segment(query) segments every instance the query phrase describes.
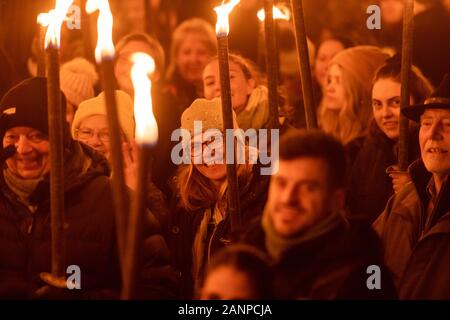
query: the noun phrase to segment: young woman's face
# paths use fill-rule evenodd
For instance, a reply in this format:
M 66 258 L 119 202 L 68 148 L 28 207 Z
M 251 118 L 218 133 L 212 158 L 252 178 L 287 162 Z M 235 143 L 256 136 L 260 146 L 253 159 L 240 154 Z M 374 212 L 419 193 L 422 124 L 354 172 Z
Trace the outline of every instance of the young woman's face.
M 401 84 L 393 79 L 386 78 L 384 79 L 380 79 L 373 84 L 372 95 L 372 106 L 374 118 L 379 128 L 385 133 L 387 137 L 394 140 L 399 138 L 399 126 L 401 95 Z M 412 98 L 410 103 L 413 103 Z
M 237 114 L 245 109 L 249 97 L 256 85 L 254 79 L 247 79 L 243 71 L 239 65 L 230 61 L 229 65 L 230 75 L 230 80 L 232 104 L 233 109 Z M 214 60 L 206 66 L 203 72 L 203 77 L 204 95 L 206 99 L 212 99 L 221 95 L 220 80 L 219 65 L 217 60 Z
M 315 63 L 314 69 L 314 73 L 317 80 L 321 86 L 321 87 L 325 88 L 327 82 L 327 78 L 329 63 L 334 56 L 341 51 L 345 49 L 342 43 L 334 39 L 330 39 L 325 41 L 320 45 Z
M 211 54 L 203 41 L 201 41 L 200 37 L 194 34 L 188 34 L 181 44 L 176 55 L 176 63 L 177 69 L 181 77 L 186 81 L 190 83 L 200 82 L 202 79 L 202 72 L 207 62 L 211 58 Z
M 201 299 L 206 300 L 244 300 L 257 299 L 254 292 L 253 287 L 246 274 L 229 266 L 223 266 L 211 271 L 206 278 L 201 294 Z
M 191 143 L 191 160 L 195 167 L 202 175 L 210 180 L 215 186 L 219 187 L 226 180 L 226 167 L 224 153 L 224 142 L 219 140 L 218 141 L 212 140 L 207 135 L 203 134 L 201 139 L 195 137 Z
M 340 65 L 334 64 L 329 67 L 328 76 L 325 94 L 325 104 L 326 108 L 333 110 L 339 110 L 343 107 L 346 100 L 346 96 L 343 83 L 342 75 L 342 71 Z

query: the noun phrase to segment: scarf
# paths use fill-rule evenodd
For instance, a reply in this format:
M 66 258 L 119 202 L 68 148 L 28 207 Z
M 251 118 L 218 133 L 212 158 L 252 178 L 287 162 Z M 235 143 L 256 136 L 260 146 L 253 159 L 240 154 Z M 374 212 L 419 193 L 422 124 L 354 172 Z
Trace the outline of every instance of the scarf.
M 33 179 L 25 179 L 18 177 L 11 172 L 7 167 L 3 172 L 4 179 L 8 187 L 17 195 L 19 200 L 29 208 L 32 212 L 36 211 L 30 206 L 28 198 L 35 190 L 37 186 L 42 179 L 43 178 Z
M 270 121 L 270 115 L 268 99 L 268 89 L 263 86 L 257 86 L 252 92 L 249 98 L 245 109 L 240 112 L 237 116 L 237 120 L 239 127 L 245 131 L 250 128 L 256 129 L 257 130 L 263 128 L 268 128 Z
M 337 213 L 331 214 L 326 217 L 305 231 L 300 232 L 292 237 L 283 237 L 278 234 L 273 226 L 273 222 L 268 211 L 267 206 L 264 210 L 262 218 L 262 225 L 265 235 L 265 245 L 269 254 L 277 262 L 283 254 L 291 248 L 298 246 L 313 240 L 323 235 L 336 227 L 341 223 L 343 219 L 341 215 Z

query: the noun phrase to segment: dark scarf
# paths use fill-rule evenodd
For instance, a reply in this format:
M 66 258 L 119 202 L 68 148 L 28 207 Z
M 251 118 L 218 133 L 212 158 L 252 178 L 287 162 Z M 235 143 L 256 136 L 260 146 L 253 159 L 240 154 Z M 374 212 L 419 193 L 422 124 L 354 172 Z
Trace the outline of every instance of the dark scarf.
M 3 172 L 3 177 L 4 175 L 5 182 L 10 189 L 17 195 L 19 200 L 27 206 L 30 207 L 29 199 L 30 195 L 34 192 L 37 186 L 42 179 L 43 178 L 33 179 L 24 179 L 17 176 L 13 173 L 7 167 Z
M 264 210 L 262 220 L 262 225 L 265 235 L 265 245 L 269 254 L 275 260 L 279 260 L 283 253 L 294 247 L 306 243 L 319 237 L 325 234 L 339 225 L 342 221 L 342 216 L 338 213 L 331 214 L 327 216 L 319 222 L 304 232 L 301 232 L 292 237 L 283 237 L 278 234 L 273 226 L 273 222 L 266 207 Z

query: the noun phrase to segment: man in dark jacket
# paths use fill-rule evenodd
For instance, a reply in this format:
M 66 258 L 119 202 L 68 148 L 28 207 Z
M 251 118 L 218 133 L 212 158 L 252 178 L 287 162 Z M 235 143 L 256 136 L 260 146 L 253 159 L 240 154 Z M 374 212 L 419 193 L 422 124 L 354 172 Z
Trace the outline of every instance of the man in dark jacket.
M 51 271 L 51 241 L 49 179 L 50 164 L 49 157 L 50 147 L 48 136 L 46 78 L 30 78 L 11 89 L 0 102 L 0 137 L 2 141 L 2 171 L 0 175 L 0 298 L 53 298 L 60 299 L 73 298 L 82 299 L 119 298 L 121 285 L 120 266 L 117 253 L 114 212 L 107 160 L 92 149 L 71 139 L 67 127 L 64 134 L 64 148 L 65 236 L 66 252 L 65 260 L 68 270 L 79 269 L 79 290 L 60 289 L 38 290 L 47 286 L 40 277 L 41 273 Z M 137 298 L 161 299 L 174 297 L 174 274 L 169 262 L 169 253 L 164 240 L 160 235 L 155 218 L 149 214 L 145 223 L 145 240 L 142 252 L 142 268 L 137 281 Z M 35 294 L 46 292 L 44 297 Z M 62 93 L 62 105 L 66 104 Z
M 450 299 L 450 185 L 448 179 L 450 172 L 450 74 L 447 74 L 439 88 L 423 104 L 407 108 L 403 112 L 407 117 L 420 123 L 419 142 L 421 150 L 421 158 L 413 163 L 409 168 L 412 183 L 406 185 L 393 197 L 389 201 L 384 212 L 374 223 L 374 227 L 381 237 L 384 244 L 386 261 L 391 270 L 401 299 Z
M 389 273 L 384 269 L 378 239 L 369 227 L 348 224 L 340 213 L 345 201 L 344 185 L 346 164 L 344 147 L 333 138 L 319 131 L 293 131 L 285 135 L 280 142 L 280 151 L 279 170 L 271 178 L 268 201 L 264 211 L 262 220 L 244 237 L 245 241 L 266 251 L 275 260 L 275 297 L 283 299 L 353 299 L 394 298 L 395 294 Z

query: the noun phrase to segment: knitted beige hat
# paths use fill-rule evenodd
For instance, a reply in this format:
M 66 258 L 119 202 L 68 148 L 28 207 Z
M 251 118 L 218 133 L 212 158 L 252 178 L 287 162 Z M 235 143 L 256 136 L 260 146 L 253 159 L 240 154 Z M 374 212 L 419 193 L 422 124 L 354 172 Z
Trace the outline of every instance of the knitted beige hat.
M 189 130 L 191 137 L 194 137 L 194 121 L 202 121 L 202 130 L 203 132 L 209 129 L 218 129 L 223 132 L 223 121 L 221 99 L 219 98 L 215 98 L 212 100 L 200 99 L 196 99 L 183 113 L 181 117 L 181 128 Z M 235 129 L 239 127 L 236 120 L 236 116 L 233 110 L 233 124 Z
M 384 64 L 389 55 L 376 46 L 358 46 L 346 49 L 334 56 L 330 63 L 330 67 L 333 64 L 337 64 L 350 74 L 369 91 L 372 86 L 372 82 L 376 71 L 380 66 Z
M 83 101 L 94 97 L 94 86 L 98 80 L 98 76 L 94 65 L 85 59 L 78 57 L 62 65 L 60 71 L 60 81 L 61 89 L 64 93 L 68 101 L 77 107 Z
M 117 108 L 119 120 L 122 129 L 125 134 L 128 141 L 134 138 L 135 125 L 133 103 L 131 97 L 125 92 L 120 90 L 116 90 L 116 94 Z M 71 129 L 72 137 L 76 138 L 76 131 L 83 120 L 93 115 L 107 115 L 105 100 L 105 93 L 103 92 L 96 97 L 82 102 L 79 106 L 75 114 Z

